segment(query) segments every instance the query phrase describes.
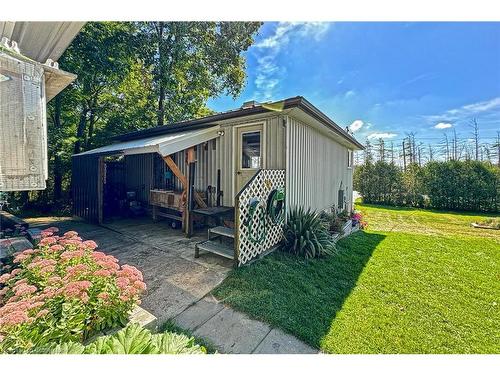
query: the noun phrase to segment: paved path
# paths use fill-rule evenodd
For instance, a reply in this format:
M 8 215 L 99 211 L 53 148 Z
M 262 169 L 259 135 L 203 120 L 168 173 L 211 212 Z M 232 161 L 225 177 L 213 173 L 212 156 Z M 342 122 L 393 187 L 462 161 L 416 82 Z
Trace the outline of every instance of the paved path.
M 255 353 L 260 354 L 313 354 L 319 352 L 293 336 L 259 321 L 251 319 L 245 315 L 221 304 L 211 294 L 201 299 L 174 318 L 174 322 L 181 327 L 190 331 L 196 336 L 203 338 L 212 344 L 222 353 L 245 354 Z
M 173 230 L 164 222 L 153 223 L 150 219 L 131 219 L 119 220 L 99 226 L 66 218 L 35 218 L 27 220 L 32 227 L 58 226 L 62 231 L 75 230 L 85 239 L 92 239 L 98 243 L 99 250 L 117 257 L 121 264 L 132 264 L 142 271 L 148 289 L 141 306 L 156 316 L 160 326 L 171 318 L 181 327 L 189 330 L 195 335 L 211 343 L 222 353 L 317 353 L 317 351 L 292 336 L 259 321 L 254 320 L 218 302 L 210 295 L 210 291 L 223 281 L 232 267 L 232 261 L 212 254 L 204 254 L 198 258 L 194 259 L 194 244 L 206 237 L 204 232 L 188 240 L 179 230 Z

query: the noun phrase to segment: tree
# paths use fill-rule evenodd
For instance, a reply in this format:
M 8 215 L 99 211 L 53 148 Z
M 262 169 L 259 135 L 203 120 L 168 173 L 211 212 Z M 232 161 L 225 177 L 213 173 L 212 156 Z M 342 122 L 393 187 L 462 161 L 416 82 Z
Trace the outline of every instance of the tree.
M 157 100 L 156 109 L 157 127 L 168 123 L 201 116 L 207 113 L 206 100 L 224 93 L 235 97 L 240 93 L 245 81 L 245 59 L 241 54 L 250 47 L 261 24 L 257 22 L 158 22 L 136 22 L 144 59 L 147 65 L 152 67 L 154 93 Z
M 78 120 L 76 132 L 76 140 L 74 144 L 74 153 L 79 153 L 83 147 L 87 148 L 91 144 L 97 122 L 104 117 L 109 103 L 105 99 L 116 93 L 116 89 L 128 72 L 132 63 L 136 58 L 138 46 L 135 36 L 135 28 L 132 23 L 122 22 L 90 22 L 82 29 L 60 60 L 60 64 L 62 68 L 77 74 L 78 78 L 71 87 L 72 93 L 68 93 L 72 97 L 78 116 Z
M 206 106 L 207 99 L 225 93 L 235 96 L 241 91 L 245 81 L 245 59 L 243 54 L 251 45 L 261 23 L 190 22 L 174 23 L 162 23 L 161 38 L 154 38 L 154 23 L 134 22 L 88 22 L 59 60 L 60 68 L 77 74 L 77 80 L 48 104 L 49 172 L 48 188 L 42 193 L 33 193 L 42 204 L 48 205 L 65 197 L 70 185 L 71 155 L 109 142 L 109 138 L 116 135 L 161 124 L 163 120 L 167 122 L 182 120 L 212 113 Z M 158 105 L 161 109 L 162 116 L 158 117 Z M 22 200 L 26 203 L 28 194 Z M 158 103 L 160 97 L 162 104 Z

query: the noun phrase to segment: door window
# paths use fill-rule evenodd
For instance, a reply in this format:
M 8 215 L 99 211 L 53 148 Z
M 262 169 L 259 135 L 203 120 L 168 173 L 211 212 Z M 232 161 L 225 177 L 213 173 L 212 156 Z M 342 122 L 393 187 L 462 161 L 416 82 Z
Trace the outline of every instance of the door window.
M 261 131 L 242 133 L 241 146 L 241 169 L 256 169 L 261 168 Z

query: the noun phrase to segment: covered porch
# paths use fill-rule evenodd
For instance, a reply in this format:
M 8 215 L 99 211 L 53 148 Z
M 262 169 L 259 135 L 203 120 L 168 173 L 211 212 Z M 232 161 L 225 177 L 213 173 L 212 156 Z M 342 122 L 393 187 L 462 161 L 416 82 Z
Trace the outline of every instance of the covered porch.
M 139 219 L 156 222 L 161 221 L 172 230 L 170 234 L 177 236 L 193 237 L 196 231 L 208 226 L 218 226 L 233 227 L 234 209 L 231 205 L 224 206 L 222 201 L 224 193 L 221 186 L 221 168 L 216 145 L 220 127 L 211 125 L 203 128 L 176 132 L 159 136 L 112 144 L 73 156 L 73 178 L 72 185 L 74 202 L 73 211 L 75 215 L 94 223 L 107 225 L 114 220 L 126 218 L 130 220 Z M 227 248 L 220 254 L 234 260 L 233 248 Z

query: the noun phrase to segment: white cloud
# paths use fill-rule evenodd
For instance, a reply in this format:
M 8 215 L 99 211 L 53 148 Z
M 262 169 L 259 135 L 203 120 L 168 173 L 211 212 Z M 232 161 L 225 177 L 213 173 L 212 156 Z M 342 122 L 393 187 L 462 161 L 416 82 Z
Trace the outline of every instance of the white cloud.
M 344 94 L 345 98 L 349 98 L 355 96 L 356 94 L 357 93 L 353 90 L 350 90 L 348 91 Z
M 293 41 L 300 39 L 313 39 L 318 41 L 323 37 L 330 27 L 331 23 L 315 22 L 279 22 L 273 34 L 262 40 L 254 45 L 260 56 L 257 60 L 256 76 L 254 82 L 257 89 L 255 100 L 269 100 L 274 99 L 275 90 L 279 84 L 286 71 L 286 68 L 278 65 L 276 60 L 280 51 Z
M 424 117 L 430 122 L 445 122 L 462 121 L 473 116 L 481 114 L 485 112 L 496 111 L 500 111 L 500 97 L 496 97 L 489 100 L 468 104 L 461 107 L 448 110 L 443 113 L 438 115 L 434 115 L 426 116 Z
M 350 126 L 349 125 L 349 130 L 353 131 L 351 132 L 355 132 L 357 131 L 363 127 L 364 123 L 362 120 L 354 120 Z
M 387 132 L 375 132 L 377 133 L 372 133 L 366 137 L 369 139 L 380 139 L 378 138 L 388 139 L 393 138 L 397 136 L 397 133 Z
M 330 26 L 330 23 L 320 22 L 280 22 L 276 28 L 274 34 L 255 44 L 255 47 L 260 48 L 280 48 L 288 44 L 292 38 L 297 36 L 305 38 L 313 38 L 318 42 L 328 30 Z
M 450 123 L 441 122 L 437 124 L 433 127 L 436 129 L 447 129 L 452 127 L 453 125 Z
M 479 102 L 463 106 L 462 109 L 467 111 L 474 112 L 474 113 L 487 111 L 493 109 L 500 107 L 500 97 L 496 97 L 488 101 Z

